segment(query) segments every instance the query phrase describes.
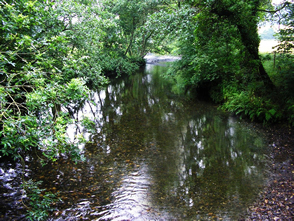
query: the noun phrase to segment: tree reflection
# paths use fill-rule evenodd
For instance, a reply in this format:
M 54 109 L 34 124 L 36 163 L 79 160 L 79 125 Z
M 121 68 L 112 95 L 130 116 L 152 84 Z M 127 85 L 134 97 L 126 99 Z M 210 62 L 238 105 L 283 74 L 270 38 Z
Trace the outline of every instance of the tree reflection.
M 259 137 L 254 136 L 243 128 L 231 118 L 225 117 L 221 117 L 212 112 L 208 112 L 197 116 L 191 116 L 190 120 L 186 120 L 186 126 L 182 128 L 180 141 L 174 143 L 175 151 L 181 159 L 173 160 L 178 169 L 177 176 L 170 181 L 166 179 L 161 180 L 160 186 L 156 187 L 162 193 L 163 205 L 172 202 L 172 204 L 181 205 L 184 211 L 188 211 L 192 214 L 196 211 L 204 213 L 217 214 L 227 213 L 228 208 L 236 208 L 241 207 L 254 197 L 258 189 L 263 183 L 265 174 L 266 160 L 262 151 L 264 146 Z M 166 186 L 169 191 L 165 193 L 161 190 L 162 186 Z M 226 209 L 221 208 L 229 204 Z M 163 170 L 168 171 L 168 167 Z M 159 174 L 163 171 L 158 171 Z
M 85 147 L 86 162 L 76 165 L 63 162 L 55 165 L 58 169 L 53 173 L 46 183 L 49 187 L 53 183 L 60 185 L 59 190 L 65 194 L 72 192 L 84 192 L 82 200 L 89 199 L 92 203 L 92 207 L 99 211 L 105 208 L 115 208 L 115 197 L 127 186 L 126 182 L 133 174 L 137 174 L 136 180 L 148 180 L 148 183 L 136 183 L 149 188 L 144 203 L 150 206 L 145 212 L 153 208 L 160 212 L 170 213 L 170 217 L 180 218 L 204 216 L 208 214 L 223 217 L 230 215 L 252 199 L 258 188 L 264 181 L 264 171 L 266 167 L 263 150 L 264 145 L 262 140 L 255 132 L 251 132 L 231 117 L 219 112 L 212 105 L 183 100 L 171 92 L 172 85 L 160 77 L 160 73 L 165 70 L 163 66 L 148 66 L 153 68 L 150 72 L 144 73 L 140 72 L 127 78 L 117 79 L 104 90 L 93 93 L 92 98 L 94 104 L 88 103 L 76 114 L 77 119 L 87 114 L 96 124 L 96 133 L 89 134 L 89 142 Z M 72 206 L 82 199 L 73 197 L 69 200 Z M 133 191 L 141 189 L 137 186 Z M 46 169 L 41 171 L 45 173 Z

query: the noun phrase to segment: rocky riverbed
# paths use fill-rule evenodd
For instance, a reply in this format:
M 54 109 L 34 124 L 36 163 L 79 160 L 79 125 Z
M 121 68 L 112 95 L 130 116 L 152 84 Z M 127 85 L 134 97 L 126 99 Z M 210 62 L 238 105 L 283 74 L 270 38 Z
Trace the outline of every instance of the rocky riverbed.
M 294 133 L 293 129 L 285 127 L 279 127 L 277 126 L 267 130 L 268 137 L 272 151 L 272 163 L 271 168 L 272 176 L 267 186 L 259 195 L 257 200 L 252 206 L 248 208 L 247 212 L 240 220 L 244 221 L 255 220 L 273 220 L 277 221 L 294 220 L 294 167 Z

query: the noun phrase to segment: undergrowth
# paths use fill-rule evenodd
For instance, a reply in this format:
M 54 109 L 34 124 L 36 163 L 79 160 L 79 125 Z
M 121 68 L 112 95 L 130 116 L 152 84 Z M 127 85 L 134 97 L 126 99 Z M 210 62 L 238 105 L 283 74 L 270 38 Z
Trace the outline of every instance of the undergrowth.
M 280 54 L 276 55 L 272 54 L 261 54 L 262 61 L 265 68 L 276 88 L 271 93 L 264 91 L 262 87 L 256 82 L 252 82 L 248 85 L 246 87 L 235 83 L 227 85 L 223 88 L 224 102 L 221 108 L 235 113 L 242 118 L 246 117 L 253 121 L 261 122 L 265 124 L 286 122 L 294 127 L 294 78 L 293 74 L 294 68 L 293 59 L 293 55 L 288 55 Z

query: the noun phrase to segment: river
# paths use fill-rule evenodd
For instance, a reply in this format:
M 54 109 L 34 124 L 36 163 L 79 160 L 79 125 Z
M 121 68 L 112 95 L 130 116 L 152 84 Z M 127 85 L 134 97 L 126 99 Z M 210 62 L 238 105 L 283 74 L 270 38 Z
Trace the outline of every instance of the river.
M 43 166 L 32 164 L 25 169 L 30 176 L 37 180 L 43 180 L 42 188 L 57 194 L 60 198 L 56 211 L 51 215 L 50 220 L 201 220 L 236 220 L 256 198 L 257 194 L 267 181 L 269 160 L 266 143 L 261 133 L 252 126 L 227 113 L 219 110 L 213 104 L 193 100 L 173 93 L 173 84 L 160 75 L 168 69 L 165 64 L 147 64 L 146 68 L 129 77 L 116 79 L 103 90 L 92 92 L 92 103 L 86 103 L 75 115 L 76 119 L 86 115 L 95 122 L 96 129 L 90 133 L 84 133 L 89 142 L 82 148 L 85 160 L 77 164 L 66 159 L 60 159 L 53 163 Z M 5 186 L 13 188 L 19 167 L 0 164 L 0 178 Z M 16 206 L 5 214 L 12 217 L 22 217 Z M 69 128 L 69 136 L 84 132 L 82 128 L 75 132 Z M 12 193 L 7 194 L 1 193 L 1 198 L 15 197 Z M 10 179 L 5 179 L 11 174 Z

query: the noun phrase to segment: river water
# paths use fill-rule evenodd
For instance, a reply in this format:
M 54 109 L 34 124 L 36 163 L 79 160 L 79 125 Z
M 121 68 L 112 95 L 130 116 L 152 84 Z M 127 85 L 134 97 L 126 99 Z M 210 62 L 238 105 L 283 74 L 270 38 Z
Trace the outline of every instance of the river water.
M 59 195 L 61 201 L 56 205 L 57 211 L 52 214 L 50 220 L 184 220 L 237 220 L 247 207 L 256 198 L 258 191 L 265 185 L 268 175 L 268 163 L 267 145 L 261 134 L 251 126 L 226 113 L 220 111 L 211 104 L 188 99 L 172 92 L 172 86 L 167 79 L 161 78 L 161 74 L 168 68 L 164 65 L 156 65 L 148 64 L 145 69 L 129 77 L 117 79 L 105 89 L 92 93 L 93 103 L 88 103 L 75 114 L 77 119 L 86 115 L 96 123 L 96 129 L 90 133 L 84 133 L 89 141 L 82 149 L 86 160 L 81 163 L 75 163 L 65 159 L 61 159 L 51 164 L 43 166 L 31 165 L 28 173 L 36 180 L 43 180 L 43 188 Z M 10 167 L 0 169 L 0 178 L 6 177 Z M 70 136 L 83 132 L 83 127 L 78 131 L 74 131 L 69 128 Z

